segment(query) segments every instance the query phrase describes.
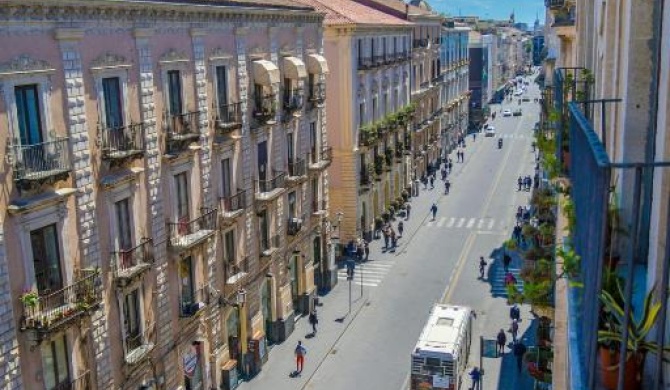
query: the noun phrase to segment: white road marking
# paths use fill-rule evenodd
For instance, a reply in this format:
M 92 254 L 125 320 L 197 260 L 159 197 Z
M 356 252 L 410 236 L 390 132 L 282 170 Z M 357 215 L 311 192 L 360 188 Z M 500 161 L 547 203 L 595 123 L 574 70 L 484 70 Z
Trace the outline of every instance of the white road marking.
M 438 227 L 442 227 L 444 224 L 446 220 L 446 217 L 442 217 L 437 224 Z
M 475 221 L 475 218 L 471 218 L 468 223 L 466 227 L 467 229 L 471 229 L 474 225 Z
M 463 226 L 465 222 L 466 218 L 461 218 L 458 223 L 457 228 L 459 228 L 463 227 Z
M 449 228 L 453 227 L 454 224 L 456 219 L 453 217 L 451 217 L 447 225 L 447 228 Z
M 484 223 L 484 219 L 480 219 L 477 225 L 477 229 L 481 229 Z
M 488 226 L 488 230 L 492 230 L 494 226 L 495 222 L 494 218 L 493 220 L 492 218 L 489 222 Z

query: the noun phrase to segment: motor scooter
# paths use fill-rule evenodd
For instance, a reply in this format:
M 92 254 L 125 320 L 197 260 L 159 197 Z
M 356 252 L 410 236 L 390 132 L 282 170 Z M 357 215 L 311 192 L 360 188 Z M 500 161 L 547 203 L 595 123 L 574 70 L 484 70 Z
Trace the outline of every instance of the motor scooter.
M 503 142 L 502 138 L 499 138 L 498 141 L 498 149 L 502 149 L 503 143 Z

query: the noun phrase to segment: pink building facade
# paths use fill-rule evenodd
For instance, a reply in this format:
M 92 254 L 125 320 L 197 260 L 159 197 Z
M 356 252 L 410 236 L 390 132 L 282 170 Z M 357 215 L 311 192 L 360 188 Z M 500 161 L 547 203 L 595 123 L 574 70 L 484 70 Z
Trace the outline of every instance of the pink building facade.
M 326 131 L 326 64 L 322 44 L 322 16 L 309 7 L 287 1 L 192 4 L 188 1 L 141 3 L 127 1 L 69 2 L 65 4 L 7 0 L 0 6 L 0 136 L 2 197 L 0 201 L 0 342 L 2 346 L 0 388 L 138 389 L 213 388 L 236 382 L 238 377 L 258 372 L 267 358 L 267 345 L 284 340 L 291 331 L 295 316 L 305 315 L 312 306 L 317 289 L 329 289 L 334 282 L 334 266 L 329 254 L 328 171 L 332 158 Z

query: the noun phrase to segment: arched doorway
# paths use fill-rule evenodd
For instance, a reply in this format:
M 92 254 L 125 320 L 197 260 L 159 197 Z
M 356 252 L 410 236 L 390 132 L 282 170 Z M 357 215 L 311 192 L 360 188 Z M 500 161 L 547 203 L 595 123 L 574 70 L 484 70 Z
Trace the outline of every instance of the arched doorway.
M 270 278 L 266 278 L 262 285 L 260 292 L 261 300 L 261 309 L 264 320 L 264 331 L 269 345 L 274 343 L 272 328 L 273 324 L 272 313 L 272 292 L 273 290 L 272 281 Z
M 239 340 L 239 330 L 240 326 L 239 319 L 239 312 L 237 307 L 233 307 L 228 315 L 226 319 L 226 333 L 228 340 L 230 358 L 238 360 L 241 346 Z

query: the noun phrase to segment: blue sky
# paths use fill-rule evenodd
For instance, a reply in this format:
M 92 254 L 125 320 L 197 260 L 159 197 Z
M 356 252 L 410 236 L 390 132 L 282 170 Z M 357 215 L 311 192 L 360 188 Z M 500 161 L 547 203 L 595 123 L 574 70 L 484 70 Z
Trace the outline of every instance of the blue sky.
M 457 15 L 478 16 L 485 19 L 508 19 L 510 14 L 514 9 L 517 22 L 526 22 L 531 28 L 536 18 L 536 13 L 539 13 L 541 23 L 544 23 L 544 2 L 541 0 L 428 0 L 428 2 L 435 11 L 442 12 L 452 15 Z

